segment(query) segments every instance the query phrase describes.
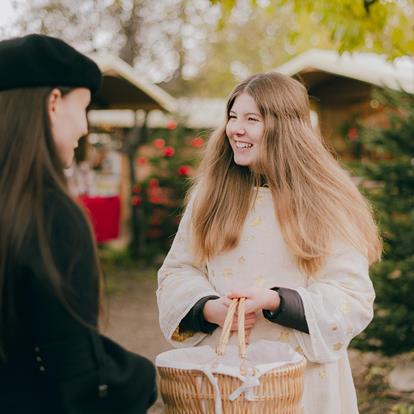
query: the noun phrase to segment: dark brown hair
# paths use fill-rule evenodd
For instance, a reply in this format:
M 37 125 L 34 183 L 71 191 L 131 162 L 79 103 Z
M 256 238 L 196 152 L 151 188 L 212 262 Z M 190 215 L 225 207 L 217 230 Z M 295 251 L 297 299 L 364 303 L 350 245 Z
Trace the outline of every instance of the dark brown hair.
M 46 219 L 44 209 L 46 191 L 52 190 L 62 195 L 84 214 L 70 195 L 60 158 L 52 138 L 48 113 L 48 99 L 53 88 L 37 88 L 19 89 L 0 92 L 0 237 L 0 357 L 5 355 L 6 326 L 11 326 L 7 323 L 16 316 L 13 306 L 15 294 L 14 281 L 5 278 L 13 279 L 9 267 L 17 261 L 24 242 L 31 236 L 29 232 L 33 232 L 40 251 L 40 258 L 49 279 L 57 295 L 66 306 L 70 308 L 63 293 L 62 278 L 53 260 L 46 230 Z M 59 88 L 63 96 L 70 92 L 71 88 Z M 95 245 L 95 258 L 97 269 L 99 269 Z M 76 311 L 69 309 L 75 316 Z

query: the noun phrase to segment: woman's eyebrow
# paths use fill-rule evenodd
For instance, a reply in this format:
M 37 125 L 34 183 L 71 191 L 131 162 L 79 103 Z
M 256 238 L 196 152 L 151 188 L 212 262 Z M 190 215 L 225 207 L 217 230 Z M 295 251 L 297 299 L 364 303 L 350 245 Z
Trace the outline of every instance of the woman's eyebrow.
M 246 112 L 248 113 L 244 113 L 244 115 L 254 115 L 259 117 L 262 116 L 258 113 L 252 112 Z M 236 114 L 237 114 L 237 112 L 233 110 L 230 110 L 229 113 L 233 113 L 232 112 Z

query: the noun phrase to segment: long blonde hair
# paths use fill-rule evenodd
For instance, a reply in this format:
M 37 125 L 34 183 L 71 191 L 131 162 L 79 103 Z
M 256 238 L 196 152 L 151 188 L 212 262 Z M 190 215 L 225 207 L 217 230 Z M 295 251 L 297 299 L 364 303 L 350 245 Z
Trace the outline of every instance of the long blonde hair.
M 351 245 L 367 257 L 370 263 L 377 261 L 381 257 L 382 245 L 370 206 L 347 174 L 325 147 L 320 136 L 311 126 L 309 100 L 305 87 L 296 80 L 275 72 L 253 75 L 235 87 L 227 102 L 227 123 L 230 111 L 237 96 L 245 92 L 253 98 L 264 120 L 264 134 L 260 145 L 256 171 L 261 171 L 260 175 L 247 168 L 235 164 L 232 150 L 223 125 L 215 131 L 209 139 L 203 159 L 188 198 L 195 197 L 192 213 L 192 227 L 195 257 L 198 262 L 210 259 L 221 252 L 230 250 L 238 246 L 242 227 L 257 193 L 254 189 L 264 177 L 271 191 L 277 219 L 284 239 L 290 251 L 294 255 L 301 270 L 310 276 L 316 273 L 330 253 L 329 247 L 333 240 L 340 239 Z

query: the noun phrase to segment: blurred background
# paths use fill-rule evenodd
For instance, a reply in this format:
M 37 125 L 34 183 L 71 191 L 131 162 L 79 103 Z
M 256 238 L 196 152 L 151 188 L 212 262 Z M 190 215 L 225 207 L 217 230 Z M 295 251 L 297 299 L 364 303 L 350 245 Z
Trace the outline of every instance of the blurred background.
M 89 112 L 90 134 L 83 138 L 76 154 L 76 161 L 67 173 L 72 192 L 84 206 L 93 224 L 105 273 L 109 312 L 105 331 L 128 348 L 154 359 L 156 354 L 169 348 L 159 332 L 155 299 L 156 273 L 171 243 L 179 222 L 185 195 L 210 132 L 224 121 L 226 98 L 235 84 L 257 71 L 277 71 L 296 78 L 307 86 L 311 100 L 311 117 L 314 127 L 320 129 L 328 146 L 372 203 L 385 242 L 384 259 L 372 268 L 371 274 L 376 289 L 375 318 L 367 330 L 353 341 L 350 353 L 361 413 L 414 413 L 414 197 L 414 0 L 100 0 L 0 0 L 0 39 L 36 32 L 60 37 L 96 61 L 104 74 L 103 88 L 94 96 Z M 152 412 L 162 412 L 160 400 Z

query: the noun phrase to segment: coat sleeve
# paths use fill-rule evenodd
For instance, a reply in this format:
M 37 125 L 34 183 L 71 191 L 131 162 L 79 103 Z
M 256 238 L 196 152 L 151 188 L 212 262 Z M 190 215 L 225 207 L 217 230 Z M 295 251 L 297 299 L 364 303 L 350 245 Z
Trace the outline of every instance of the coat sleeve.
M 196 265 L 192 251 L 192 241 L 190 223 L 192 206 L 193 202 L 191 200 L 187 207 L 182 219 L 170 250 L 163 264 L 158 273 L 158 282 L 157 297 L 159 312 L 160 327 L 166 339 L 175 347 L 193 346 L 200 342 L 207 334 L 198 332 L 180 332 L 179 327 L 181 321 L 201 298 L 208 296 L 222 296 L 215 291 L 208 278 L 206 265 Z
M 298 292 L 302 299 L 307 323 L 309 330 L 309 335 L 295 331 L 295 335 L 305 355 L 310 361 L 320 363 L 334 362 L 343 356 L 351 340 L 366 328 L 373 317 L 373 304 L 375 297 L 373 286 L 368 273 L 368 262 L 366 257 L 349 246 L 341 243 L 336 243 L 332 253 L 318 274 L 309 279 L 307 287 L 299 288 Z

